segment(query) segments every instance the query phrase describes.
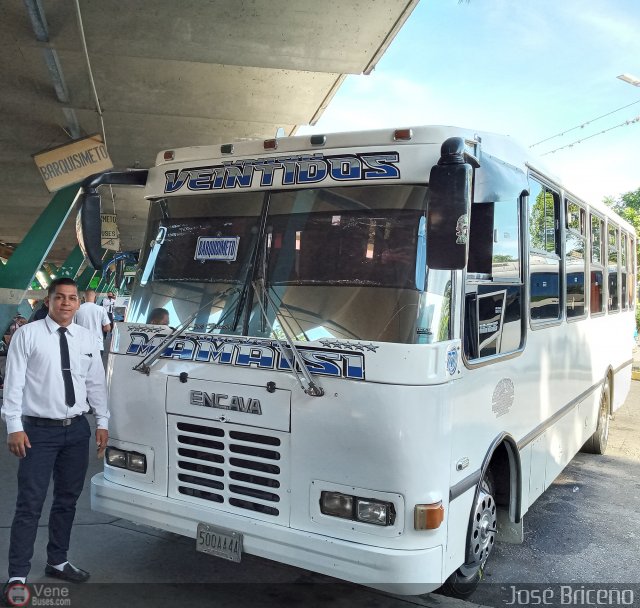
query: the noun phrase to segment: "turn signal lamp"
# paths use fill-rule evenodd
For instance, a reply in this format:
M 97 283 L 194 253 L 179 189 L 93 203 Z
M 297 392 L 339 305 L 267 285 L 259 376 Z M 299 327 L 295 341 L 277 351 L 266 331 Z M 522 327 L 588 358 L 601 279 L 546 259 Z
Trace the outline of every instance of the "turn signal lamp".
M 414 528 L 417 530 L 422 530 L 437 529 L 442 523 L 444 519 L 444 508 L 441 501 L 430 504 L 420 504 L 415 506 L 414 513 Z
M 174 160 L 175 156 L 175 154 L 173 150 L 168 150 L 164 152 L 163 157 L 164 161 L 170 161 Z
M 326 135 L 319 135 L 318 134 L 310 136 L 310 141 L 311 145 L 318 146 L 325 145 L 326 141 Z
M 394 141 L 407 141 L 412 139 L 412 129 L 398 129 L 394 131 Z
M 264 149 L 267 150 L 273 150 L 277 149 L 277 140 L 275 139 L 266 139 L 268 140 L 264 140 L 263 145 Z
M 220 150 L 222 154 L 231 154 L 234 152 L 234 148 L 233 144 L 225 144 L 221 145 Z

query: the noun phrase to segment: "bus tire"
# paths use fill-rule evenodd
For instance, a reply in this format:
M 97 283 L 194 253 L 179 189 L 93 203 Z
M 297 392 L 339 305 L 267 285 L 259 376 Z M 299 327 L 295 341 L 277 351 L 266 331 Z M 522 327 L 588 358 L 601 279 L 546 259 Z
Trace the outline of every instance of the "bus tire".
M 611 409 L 610 404 L 611 396 L 609 379 L 607 378 L 604 383 L 600 401 L 598 416 L 598 421 L 596 429 L 592 436 L 585 442 L 581 449 L 582 452 L 596 454 L 604 454 L 606 450 L 608 442 L 609 429 Z
M 495 496 L 493 477 L 489 469 L 483 476 L 473 509 L 473 520 L 467 540 L 466 561 L 463 565 L 450 575 L 440 589 L 441 593 L 448 596 L 463 599 L 468 598 L 476 589 L 478 584 L 482 577 L 484 566 L 494 546 L 497 527 L 497 506 L 495 502 Z

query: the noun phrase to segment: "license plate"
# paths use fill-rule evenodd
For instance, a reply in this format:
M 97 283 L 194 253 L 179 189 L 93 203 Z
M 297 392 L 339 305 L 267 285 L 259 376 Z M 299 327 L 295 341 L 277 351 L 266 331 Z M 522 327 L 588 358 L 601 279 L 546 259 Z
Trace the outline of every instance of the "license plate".
M 235 562 L 241 562 L 243 534 L 230 530 L 213 526 L 205 523 L 198 523 L 196 541 L 196 550 L 223 558 Z

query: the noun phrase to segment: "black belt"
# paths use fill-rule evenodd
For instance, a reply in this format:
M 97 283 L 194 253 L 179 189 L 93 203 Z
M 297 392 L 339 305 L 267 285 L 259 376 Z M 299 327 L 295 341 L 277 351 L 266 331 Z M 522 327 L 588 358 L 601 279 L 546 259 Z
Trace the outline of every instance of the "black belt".
M 61 419 L 53 419 L 22 415 L 22 421 L 36 426 L 69 426 L 81 420 L 84 416 L 84 413 L 74 417 Z

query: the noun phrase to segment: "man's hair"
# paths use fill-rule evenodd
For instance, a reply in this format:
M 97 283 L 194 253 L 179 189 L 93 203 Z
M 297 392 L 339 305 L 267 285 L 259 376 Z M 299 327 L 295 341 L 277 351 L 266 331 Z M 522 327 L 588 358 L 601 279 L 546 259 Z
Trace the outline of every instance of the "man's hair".
M 169 311 L 164 308 L 155 308 L 149 313 L 147 323 L 153 323 L 165 317 L 169 318 Z
M 93 289 L 89 289 L 85 290 L 85 295 L 93 294 L 94 296 L 96 293 L 97 292 Z
M 52 281 L 48 288 L 48 296 L 50 297 L 55 294 L 56 290 L 59 285 L 69 285 L 73 286 L 77 288 L 77 283 L 72 278 L 68 277 L 62 277 Z

